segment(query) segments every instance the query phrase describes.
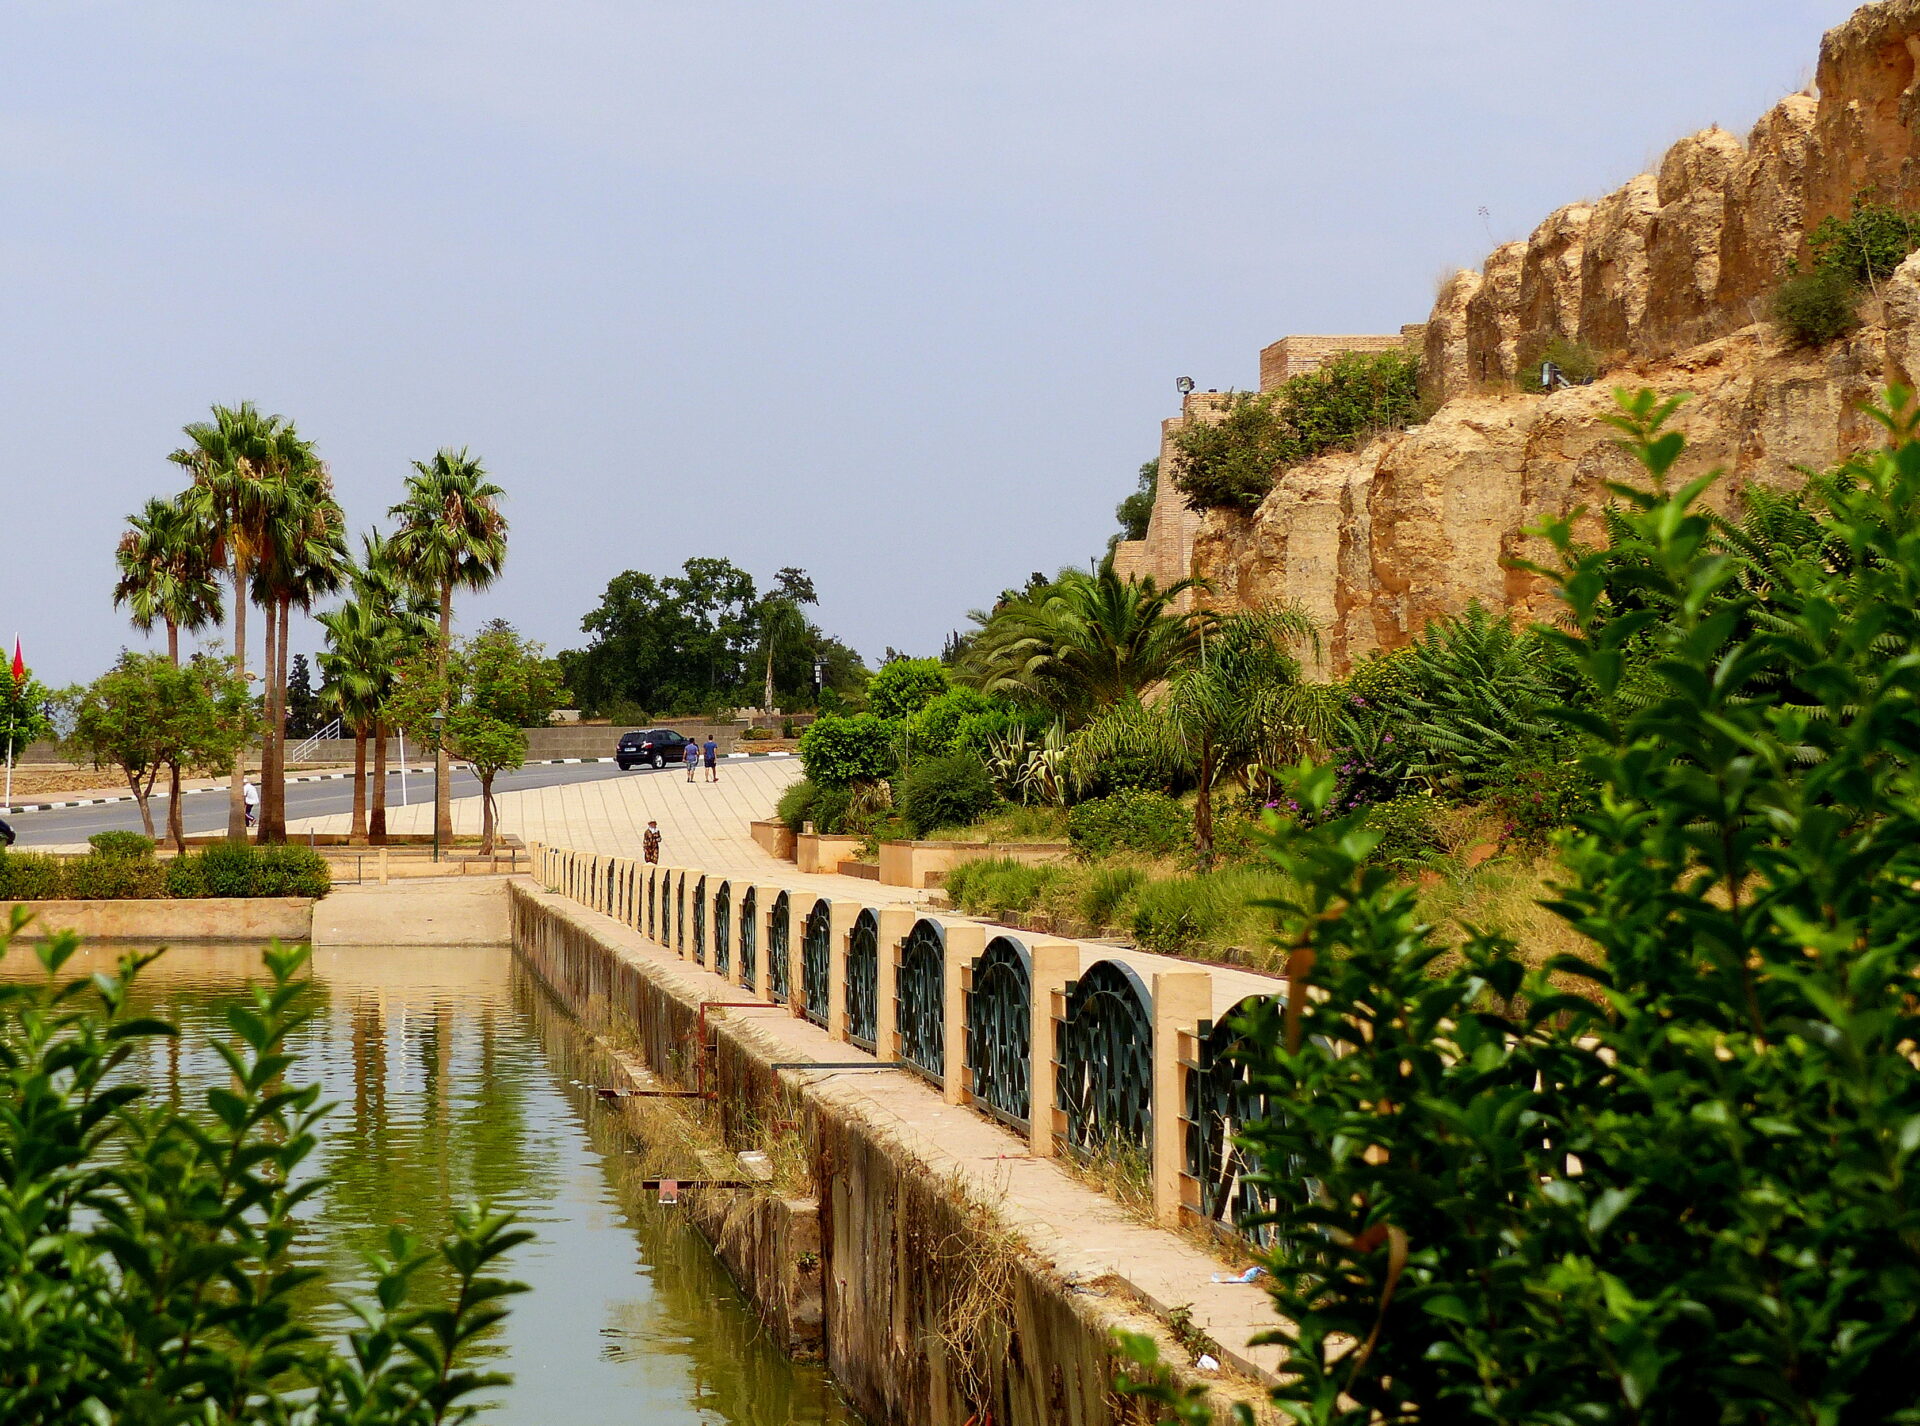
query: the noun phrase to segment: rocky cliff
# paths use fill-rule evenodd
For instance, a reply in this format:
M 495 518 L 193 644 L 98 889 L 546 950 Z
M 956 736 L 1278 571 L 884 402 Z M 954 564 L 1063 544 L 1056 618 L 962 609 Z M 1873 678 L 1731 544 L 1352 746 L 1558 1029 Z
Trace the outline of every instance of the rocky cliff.
M 1693 443 L 1690 470 L 1722 466 L 1729 474 L 1713 497 L 1725 508 L 1747 482 L 1795 483 L 1799 465 L 1826 465 L 1863 446 L 1876 430 L 1858 411 L 1883 385 L 1920 376 L 1920 256 L 1904 266 L 1853 336 L 1815 352 L 1790 348 L 1765 321 L 1770 295 L 1815 224 L 1870 189 L 1878 201 L 1920 210 L 1920 0 L 1882 0 L 1824 36 L 1815 95 L 1791 95 L 1763 116 L 1744 141 L 1716 127 L 1676 142 L 1657 168 L 1596 201 L 1571 204 L 1546 217 L 1526 241 L 1507 244 L 1443 284 L 1424 331 L 1423 381 L 1437 409 L 1425 425 L 1286 471 L 1254 514 L 1208 513 L 1193 543 L 1193 570 L 1214 582 L 1218 604 L 1295 600 L 1321 620 L 1327 642 L 1321 672 L 1336 674 L 1370 651 L 1402 645 L 1429 621 L 1478 599 L 1536 617 L 1552 612 L 1547 590 L 1512 561 L 1540 554 L 1522 532 L 1542 517 L 1605 502 L 1604 482 L 1630 474 L 1604 422 L 1615 384 L 1693 393 L 1679 421 Z M 1513 378 L 1554 336 L 1580 342 L 1602 358 L 1605 373 L 1595 385 L 1537 397 L 1518 392 Z

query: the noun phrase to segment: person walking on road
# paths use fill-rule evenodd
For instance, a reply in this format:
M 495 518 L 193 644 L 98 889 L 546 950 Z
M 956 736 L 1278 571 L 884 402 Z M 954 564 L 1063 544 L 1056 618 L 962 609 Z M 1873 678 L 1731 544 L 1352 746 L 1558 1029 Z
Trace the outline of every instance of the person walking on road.
M 701 749 L 697 740 L 689 740 L 685 746 L 684 758 L 688 782 L 696 782 L 696 771 L 699 765 Z
M 661 833 L 657 825 L 657 820 L 650 819 L 643 835 L 643 856 L 647 864 L 658 864 L 661 845 Z
M 243 783 L 243 797 L 246 827 L 254 827 L 257 822 L 260 793 L 254 781 L 248 780 Z
M 708 774 L 707 782 L 717 782 L 717 744 L 710 733 L 704 745 L 704 762 Z

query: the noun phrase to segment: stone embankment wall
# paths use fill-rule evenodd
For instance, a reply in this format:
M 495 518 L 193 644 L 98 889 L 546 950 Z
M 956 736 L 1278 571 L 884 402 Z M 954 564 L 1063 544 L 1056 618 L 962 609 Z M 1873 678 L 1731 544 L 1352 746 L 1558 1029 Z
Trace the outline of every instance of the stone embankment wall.
M 1789 348 L 1767 321 L 1770 297 L 1815 225 L 1864 193 L 1907 210 L 1920 209 L 1920 0 L 1869 4 L 1823 38 L 1815 92 L 1782 99 L 1742 139 L 1716 127 L 1678 141 L 1654 170 L 1595 200 L 1571 203 L 1546 217 L 1525 241 L 1506 244 L 1444 283 L 1422 333 L 1423 383 L 1436 411 L 1424 425 L 1286 471 L 1255 513 L 1207 512 L 1190 534 L 1190 571 L 1216 584 L 1212 602 L 1231 608 L 1284 599 L 1304 606 L 1323 627 L 1322 676 L 1336 676 L 1369 652 L 1402 646 L 1431 621 L 1477 600 L 1539 618 L 1555 608 L 1541 581 L 1515 564 L 1543 553 L 1524 531 L 1543 517 L 1604 505 L 1606 481 L 1634 475 L 1605 424 L 1614 385 L 1692 394 L 1677 423 L 1694 444 L 1686 471 L 1726 470 L 1712 502 L 1732 509 L 1744 484 L 1797 485 L 1800 465 L 1828 466 L 1877 439 L 1858 408 L 1888 384 L 1920 377 L 1920 263 L 1911 261 L 1864 308 L 1865 325 L 1849 339 L 1815 352 Z M 1583 343 L 1604 360 L 1595 386 L 1538 397 L 1517 391 L 1514 376 L 1555 336 Z
M 537 858 L 553 892 L 525 880 L 511 886 L 514 949 L 572 1014 L 628 1051 L 659 1084 L 710 1089 L 729 1144 L 766 1144 L 768 1131 L 798 1137 L 817 1197 L 792 1201 L 764 1193 L 742 1207 L 731 1190 L 688 1194 L 689 1209 L 776 1333 L 801 1351 L 816 1346 L 857 1409 L 877 1426 L 964 1426 L 990 1419 L 998 1426 L 1131 1426 L 1153 1417 L 1112 1393 L 1114 1328 L 1165 1333 L 1127 1283 L 1031 1246 L 1016 1203 L 983 1197 L 961 1168 L 986 1135 L 1000 1161 L 1029 1161 L 1021 1140 L 963 1108 L 965 1128 L 935 1123 L 941 1096 L 927 1089 L 877 1100 L 850 1075 L 782 1073 L 776 1066 L 813 1062 L 796 1047 L 819 1033 L 767 996 L 771 924 L 761 924 L 755 985 L 717 979 L 699 962 L 700 925 L 716 925 L 720 893 L 710 890 L 704 909 L 664 922 L 671 951 L 641 933 L 686 891 L 672 869 L 549 850 Z M 1249 1291 L 1206 1284 L 1210 1261 L 1198 1254 L 1189 1275 L 1196 1322 L 1206 1322 L 1209 1296 Z M 1230 1400 L 1259 1401 L 1259 1385 L 1213 1378 L 1224 1421 Z M 701 1009 L 718 1001 L 744 1001 L 772 1015 L 708 1010 L 706 1053 L 700 1047 Z M 1109 1229 L 1117 1242 L 1160 1232 L 1136 1223 Z M 1235 1299 L 1271 1320 L 1263 1295 Z M 837 1053 L 860 1053 L 831 1030 Z M 837 993 L 830 1024 L 845 1016 Z

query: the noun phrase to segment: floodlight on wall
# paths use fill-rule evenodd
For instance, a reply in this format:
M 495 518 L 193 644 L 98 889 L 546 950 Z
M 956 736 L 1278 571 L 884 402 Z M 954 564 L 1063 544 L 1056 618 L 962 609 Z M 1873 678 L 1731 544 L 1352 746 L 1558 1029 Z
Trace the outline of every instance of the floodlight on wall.
M 1176 382 L 1176 388 L 1183 397 L 1192 393 L 1196 386 L 1194 379 L 1189 376 L 1180 376 Z

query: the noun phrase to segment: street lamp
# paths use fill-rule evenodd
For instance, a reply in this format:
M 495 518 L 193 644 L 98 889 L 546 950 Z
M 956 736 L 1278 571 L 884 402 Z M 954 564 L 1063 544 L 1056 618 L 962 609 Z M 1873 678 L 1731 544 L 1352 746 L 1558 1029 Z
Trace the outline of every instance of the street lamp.
M 431 715 L 431 719 L 434 729 L 434 744 L 436 752 L 441 751 L 447 714 L 442 708 Z M 437 785 L 437 770 L 436 768 L 435 809 L 433 820 L 434 827 L 433 860 L 436 864 L 441 860 L 441 849 L 440 826 L 437 814 L 437 808 L 440 790 Z

